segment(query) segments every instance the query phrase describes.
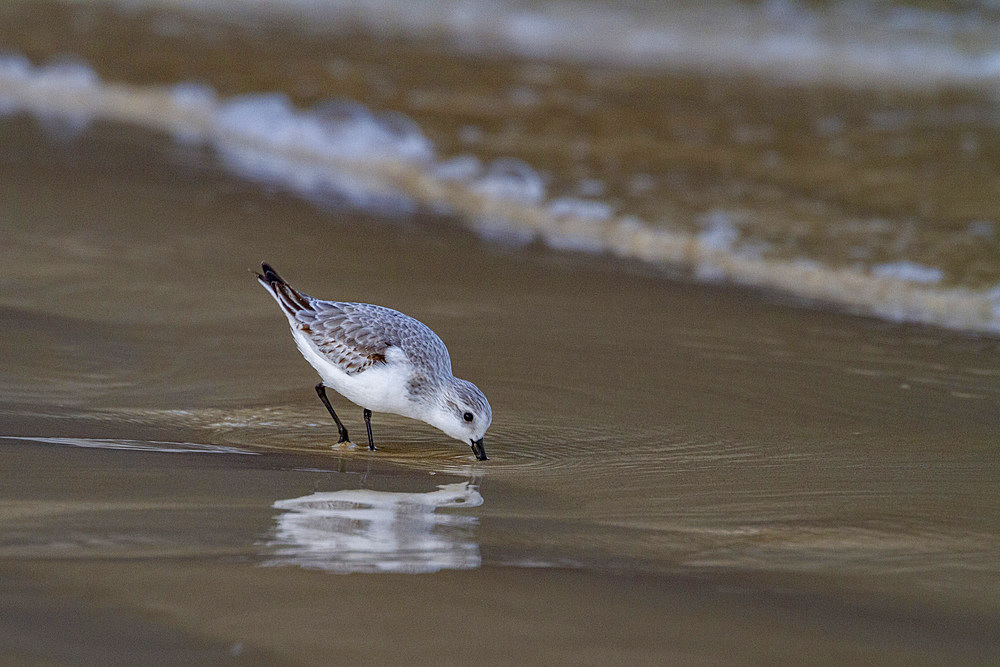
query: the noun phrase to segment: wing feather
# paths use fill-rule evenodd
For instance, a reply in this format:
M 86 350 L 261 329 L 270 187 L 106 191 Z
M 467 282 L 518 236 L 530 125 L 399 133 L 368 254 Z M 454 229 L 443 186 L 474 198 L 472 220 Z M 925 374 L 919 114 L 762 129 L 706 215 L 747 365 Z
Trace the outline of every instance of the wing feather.
M 387 356 L 395 363 L 405 358 L 395 352 L 389 352 L 389 348 L 397 347 L 418 373 L 434 377 L 447 377 L 451 375 L 450 357 L 444 344 L 434 332 L 418 321 L 395 310 L 370 304 L 324 301 L 305 296 L 309 306 L 297 311 L 294 316 L 299 328 L 309 335 L 314 344 L 329 360 L 346 373 L 357 374 L 379 364 L 387 364 Z
M 410 364 L 410 384 L 416 386 L 439 382 L 451 377 L 451 362 L 447 349 L 439 337 L 423 323 L 395 310 L 371 304 L 327 301 L 313 298 L 298 291 L 282 279 L 268 263 L 262 263 L 262 273 L 255 273 L 259 282 L 271 293 L 288 317 L 292 326 L 306 334 L 322 355 L 345 373 L 357 374 L 380 364 Z

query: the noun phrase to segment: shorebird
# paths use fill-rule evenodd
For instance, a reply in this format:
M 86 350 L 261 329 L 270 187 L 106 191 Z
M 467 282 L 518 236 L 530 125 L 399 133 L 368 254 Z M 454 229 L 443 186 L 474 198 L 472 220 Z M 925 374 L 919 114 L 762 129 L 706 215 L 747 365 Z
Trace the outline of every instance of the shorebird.
M 328 301 L 314 298 L 299 292 L 281 278 L 267 263 L 262 263 L 262 273 L 255 273 L 259 281 L 275 299 L 288 319 L 297 348 L 323 379 L 314 389 L 338 427 L 340 443 L 350 443 L 347 429 L 334 410 L 326 394 L 327 386 L 363 409 L 370 450 L 375 450 L 370 420 L 373 412 L 388 412 L 419 420 L 438 428 L 450 437 L 470 444 L 477 460 L 487 460 L 483 438 L 492 421 L 492 410 L 484 394 L 472 383 L 453 376 L 450 357 L 445 344 L 431 329 L 419 321 L 396 310 L 372 304 Z

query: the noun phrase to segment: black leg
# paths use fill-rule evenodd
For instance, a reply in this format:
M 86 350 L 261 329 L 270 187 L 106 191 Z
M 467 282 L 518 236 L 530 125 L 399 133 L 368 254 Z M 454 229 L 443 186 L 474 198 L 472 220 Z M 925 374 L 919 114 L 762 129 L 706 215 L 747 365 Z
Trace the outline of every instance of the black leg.
M 319 397 L 328 410 L 330 414 L 336 423 L 338 428 L 340 438 L 338 444 L 349 440 L 347 429 L 336 414 L 326 395 L 324 383 L 320 382 L 315 387 L 317 393 Z
M 369 445 L 370 450 L 374 451 L 376 448 L 374 444 L 373 439 L 371 425 L 370 421 L 372 413 L 370 409 L 364 409 L 363 413 L 368 435 Z

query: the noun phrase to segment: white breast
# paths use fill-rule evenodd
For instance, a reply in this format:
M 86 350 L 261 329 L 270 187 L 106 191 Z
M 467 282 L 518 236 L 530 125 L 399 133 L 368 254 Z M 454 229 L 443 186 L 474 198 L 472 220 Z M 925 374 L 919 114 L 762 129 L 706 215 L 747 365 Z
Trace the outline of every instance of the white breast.
M 308 362 L 316 369 L 326 386 L 358 405 L 376 412 L 388 412 L 414 418 L 415 406 L 410 399 L 408 388 L 410 373 L 407 367 L 408 361 L 402 351 L 397 348 L 390 348 L 394 353 L 387 355 L 386 364 L 378 364 L 354 375 L 348 374 L 332 363 L 319 351 L 309 336 L 292 326 L 293 336 L 300 351 Z

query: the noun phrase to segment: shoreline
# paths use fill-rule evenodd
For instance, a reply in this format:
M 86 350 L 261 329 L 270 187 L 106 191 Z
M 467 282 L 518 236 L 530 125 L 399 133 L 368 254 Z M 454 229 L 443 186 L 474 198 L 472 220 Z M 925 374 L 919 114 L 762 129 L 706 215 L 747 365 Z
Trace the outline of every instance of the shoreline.
M 99 120 L 86 128 L 8 116 L 0 140 L 0 247 L 6 279 L 0 282 L 0 459 L 0 583 L 0 642 L 26 661 L 100 660 L 113 652 L 126 662 L 247 660 L 272 662 L 501 660 L 578 664 L 614 662 L 784 662 L 975 663 L 1000 658 L 1000 458 L 1000 338 L 806 308 L 767 290 L 695 283 L 629 259 L 554 251 L 540 241 L 515 247 L 469 229 L 443 211 L 364 209 L 289 193 L 281 184 L 241 179 L 210 149 L 182 145 L 159 132 Z M 466 445 L 412 420 L 376 413 L 372 422 L 379 451 L 335 451 L 336 429 L 312 388 L 318 378 L 296 349 L 281 312 L 248 271 L 263 260 L 310 296 L 390 306 L 424 321 L 446 341 L 456 375 L 473 381 L 489 396 L 495 420 L 485 439 L 490 461 L 477 463 Z M 363 433 L 362 409 L 330 395 L 338 413 L 353 434 Z
M 486 165 L 464 153 L 444 159 L 417 125 L 404 116 L 379 117 L 379 111 L 331 121 L 321 109 L 298 109 L 284 93 L 274 92 L 225 98 L 208 86 L 182 81 L 165 86 L 104 82 L 86 65 L 33 66 L 27 59 L 9 57 L 0 62 L 0 96 L 6 116 L 23 113 L 67 125 L 63 132 L 79 132 L 98 120 L 128 131 L 150 131 L 186 147 L 214 151 L 216 163 L 250 182 L 283 189 L 323 206 L 340 205 L 396 216 L 446 214 L 456 224 L 489 241 L 520 247 L 535 243 L 553 251 L 630 259 L 698 283 L 734 284 L 786 296 L 791 303 L 990 336 L 1000 334 L 1000 304 L 997 290 L 944 284 L 942 270 L 906 260 L 866 266 L 855 263 L 833 265 L 808 257 L 764 257 L 753 243 L 744 248 L 733 241 L 742 233 L 729 217 L 698 232 L 648 222 L 596 200 L 547 194 L 542 174 L 529 164 L 501 157 Z

